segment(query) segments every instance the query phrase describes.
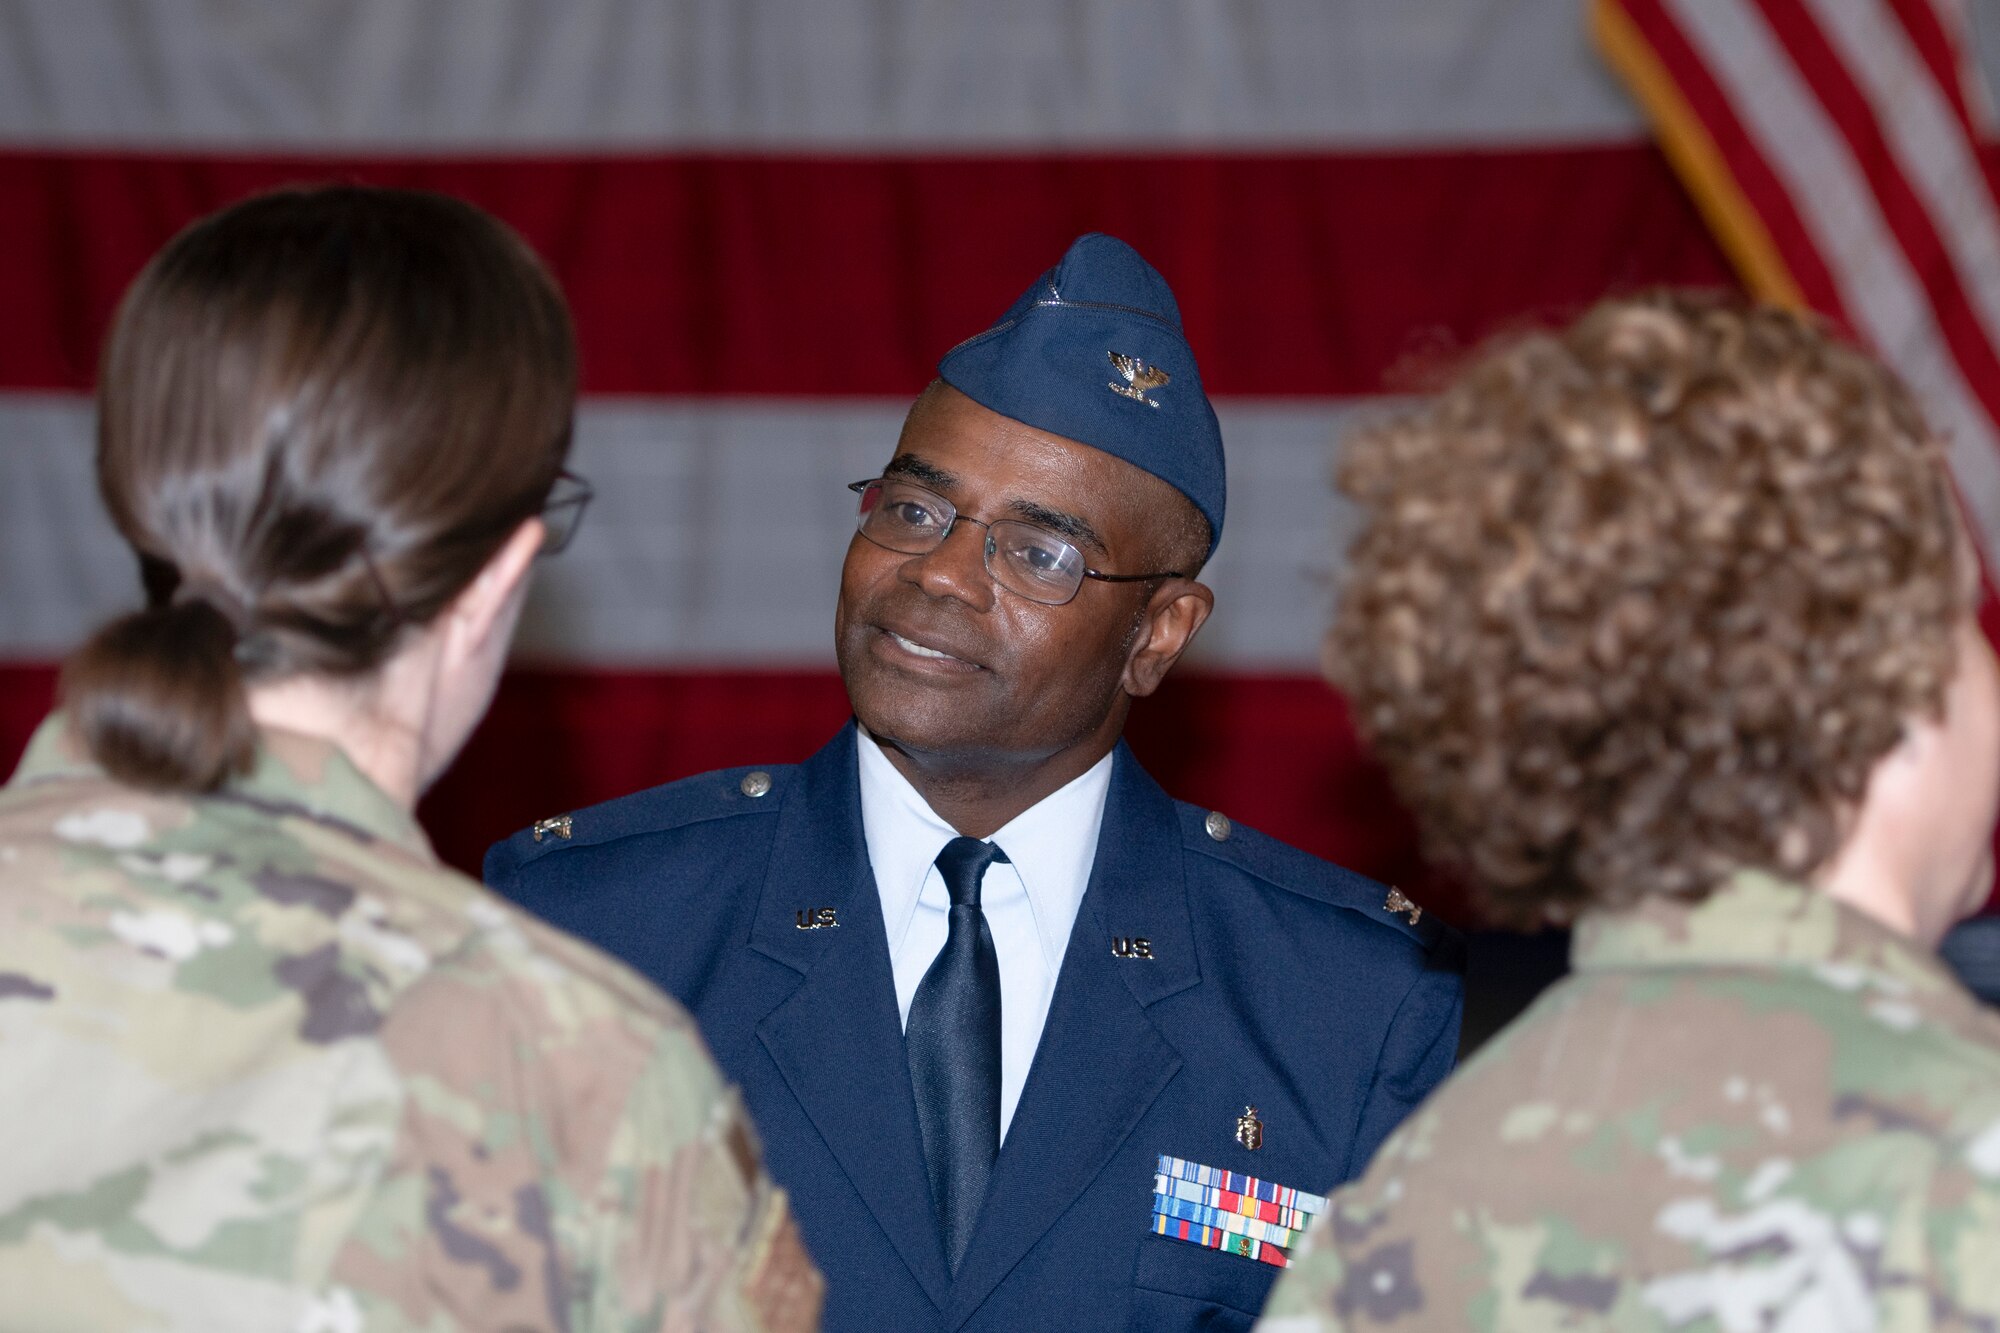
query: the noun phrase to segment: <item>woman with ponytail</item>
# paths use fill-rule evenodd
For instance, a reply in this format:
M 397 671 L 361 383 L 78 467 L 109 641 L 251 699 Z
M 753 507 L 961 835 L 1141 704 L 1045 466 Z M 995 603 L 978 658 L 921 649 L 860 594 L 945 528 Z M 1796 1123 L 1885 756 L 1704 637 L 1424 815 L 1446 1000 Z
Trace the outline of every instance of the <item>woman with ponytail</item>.
M 60 710 L 37 733 L 0 809 L 0 1328 L 282 1330 L 570 1328 L 809 1329 L 820 1289 L 734 1095 L 720 1081 L 687 1015 L 613 962 L 520 915 L 437 861 L 411 813 L 489 704 L 536 556 L 565 541 L 589 492 L 565 470 L 576 388 L 574 340 L 558 289 L 521 241 L 474 207 L 439 196 L 345 187 L 262 195 L 193 225 L 146 266 L 119 308 L 100 373 L 97 475 L 111 518 L 138 558 L 145 604 L 101 628 L 65 666 Z

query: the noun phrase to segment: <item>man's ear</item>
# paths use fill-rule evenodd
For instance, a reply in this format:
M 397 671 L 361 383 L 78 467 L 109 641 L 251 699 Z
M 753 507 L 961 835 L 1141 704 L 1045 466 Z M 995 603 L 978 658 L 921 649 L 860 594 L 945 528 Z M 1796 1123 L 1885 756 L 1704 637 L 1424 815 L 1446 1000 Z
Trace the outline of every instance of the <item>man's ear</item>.
M 1122 680 L 1123 688 L 1131 697 L 1143 697 L 1154 693 L 1214 609 L 1213 590 L 1193 579 L 1169 579 L 1156 589 L 1149 599 L 1128 655 Z
M 535 558 L 545 540 L 545 527 L 540 517 L 531 517 L 518 526 L 446 610 L 450 631 L 461 660 L 475 656 L 495 634 L 512 634 L 513 614 Z

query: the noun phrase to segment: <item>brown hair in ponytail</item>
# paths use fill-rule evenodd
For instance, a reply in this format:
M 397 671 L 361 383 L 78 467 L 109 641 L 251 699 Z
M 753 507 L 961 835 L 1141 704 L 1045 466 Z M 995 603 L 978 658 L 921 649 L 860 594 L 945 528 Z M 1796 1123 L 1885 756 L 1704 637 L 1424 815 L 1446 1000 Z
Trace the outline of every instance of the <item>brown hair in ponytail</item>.
M 139 554 L 147 607 L 104 626 L 64 667 L 62 699 L 95 759 L 116 779 L 155 790 L 208 791 L 251 764 L 255 745 L 244 686 L 300 674 L 361 678 L 381 667 L 408 631 L 441 613 L 545 499 L 569 450 L 576 386 L 576 351 L 567 312 L 554 282 L 520 239 L 472 205 L 438 195 L 342 186 L 259 195 L 191 226 L 154 258 L 124 297 L 107 344 L 98 397 L 98 481 L 114 523 Z

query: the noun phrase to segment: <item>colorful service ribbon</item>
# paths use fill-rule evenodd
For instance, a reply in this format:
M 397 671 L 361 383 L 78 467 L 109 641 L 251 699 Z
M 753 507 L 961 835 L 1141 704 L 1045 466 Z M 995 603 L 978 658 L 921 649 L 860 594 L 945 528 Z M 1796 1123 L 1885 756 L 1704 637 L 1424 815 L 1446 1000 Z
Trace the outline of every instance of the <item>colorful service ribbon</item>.
M 1282 1267 L 1289 1265 L 1288 1249 L 1325 1206 L 1326 1198 L 1236 1172 L 1161 1154 L 1153 1188 L 1151 1232 Z

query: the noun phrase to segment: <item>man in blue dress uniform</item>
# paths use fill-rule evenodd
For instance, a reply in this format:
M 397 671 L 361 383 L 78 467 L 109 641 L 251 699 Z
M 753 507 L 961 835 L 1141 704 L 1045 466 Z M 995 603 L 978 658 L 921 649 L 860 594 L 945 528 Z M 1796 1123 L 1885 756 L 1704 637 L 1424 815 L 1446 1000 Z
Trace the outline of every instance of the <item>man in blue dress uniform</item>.
M 1131 701 L 1155 690 L 1211 612 L 1213 593 L 1195 578 L 1223 529 L 1222 439 L 1165 280 L 1119 240 L 1082 237 L 987 331 L 951 350 L 914 406 L 881 477 L 863 482 L 837 610 L 837 655 L 857 720 L 804 765 L 709 773 L 538 824 L 490 851 L 487 878 L 505 894 L 624 958 L 686 1004 L 746 1099 L 827 1285 L 826 1328 L 855 1333 L 1247 1329 L 1298 1230 L 1451 1066 L 1462 1004 L 1458 940 L 1399 893 L 1167 797 L 1119 740 Z

